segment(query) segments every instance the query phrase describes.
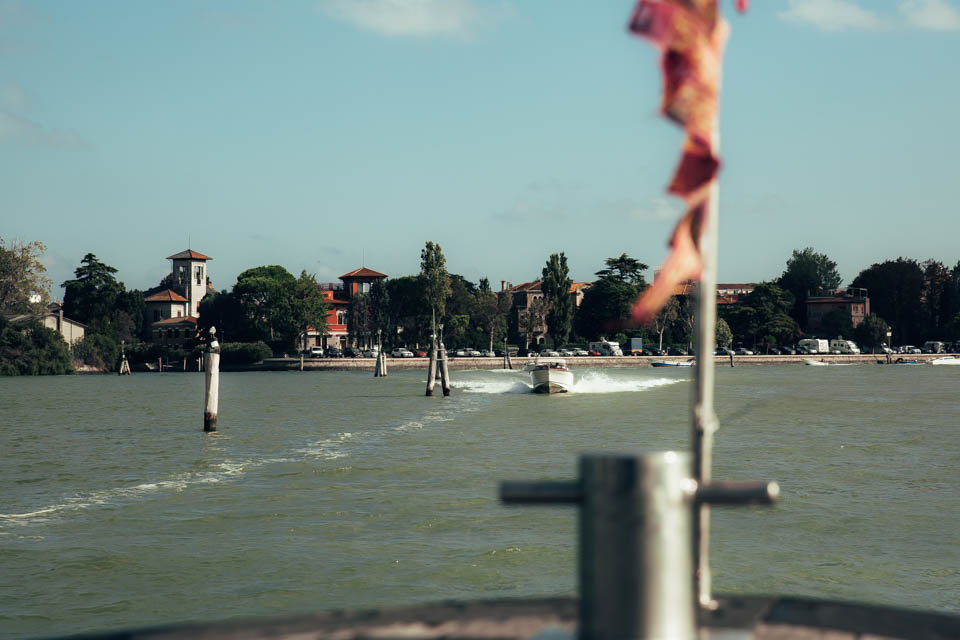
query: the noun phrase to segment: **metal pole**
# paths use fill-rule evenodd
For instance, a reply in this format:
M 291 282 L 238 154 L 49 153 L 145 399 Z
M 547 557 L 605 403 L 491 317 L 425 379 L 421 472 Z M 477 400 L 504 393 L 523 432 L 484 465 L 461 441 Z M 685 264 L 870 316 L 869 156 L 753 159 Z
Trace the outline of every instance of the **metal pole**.
M 583 456 L 579 462 L 583 496 L 580 512 L 580 637 L 592 639 L 649 638 L 692 639 L 696 637 L 695 609 L 691 550 L 692 544 L 692 510 L 690 506 L 690 457 L 688 453 L 660 452 L 643 456 L 623 455 Z
M 719 180 L 715 178 L 709 188 L 707 210 L 699 244 L 703 268 L 698 290 L 697 321 L 697 358 L 695 394 L 693 406 L 691 444 L 694 462 L 694 478 L 700 486 L 710 483 L 712 476 L 712 454 L 714 433 L 719 428 L 714 406 L 715 364 L 716 291 L 717 279 Z M 710 505 L 703 503 L 695 515 L 694 544 L 696 558 L 694 578 L 700 606 L 707 608 L 715 608 L 715 602 L 712 597 L 712 581 L 709 552 L 710 520 Z M 713 137 L 714 153 L 719 155 L 719 118 L 714 120 Z

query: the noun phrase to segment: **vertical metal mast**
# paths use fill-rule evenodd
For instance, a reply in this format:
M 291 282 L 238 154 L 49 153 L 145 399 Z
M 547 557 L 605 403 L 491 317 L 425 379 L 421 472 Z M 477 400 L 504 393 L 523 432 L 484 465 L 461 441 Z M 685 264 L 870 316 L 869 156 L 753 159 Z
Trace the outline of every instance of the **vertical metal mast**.
M 702 229 L 699 245 L 703 267 L 698 289 L 696 329 L 697 360 L 695 394 L 693 406 L 691 443 L 694 462 L 694 477 L 701 488 L 712 481 L 713 435 L 719 426 L 714 408 L 716 300 L 717 275 L 719 180 L 716 176 L 709 188 L 708 209 Z M 712 597 L 712 581 L 709 550 L 710 524 L 710 507 L 705 503 L 700 505 L 695 515 L 694 538 L 695 568 L 695 586 L 700 606 L 712 609 L 716 605 Z M 719 116 L 715 116 L 712 138 L 715 156 L 719 156 Z

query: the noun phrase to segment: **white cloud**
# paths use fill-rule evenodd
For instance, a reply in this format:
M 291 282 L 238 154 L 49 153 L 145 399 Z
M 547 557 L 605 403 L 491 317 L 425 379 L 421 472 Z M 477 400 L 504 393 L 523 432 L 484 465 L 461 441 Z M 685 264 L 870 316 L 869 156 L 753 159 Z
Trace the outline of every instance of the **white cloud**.
M 481 5 L 473 0 L 318 0 L 318 9 L 332 17 L 383 35 L 425 37 L 439 36 L 467 38 L 477 29 L 497 20 L 505 11 L 505 5 Z
M 0 111 L 0 145 L 9 144 L 45 147 L 66 150 L 83 150 L 89 148 L 90 144 L 73 131 L 49 130 L 37 123 L 4 111 Z
M 849 0 L 789 0 L 788 9 L 778 14 L 780 18 L 787 21 L 811 24 L 821 29 L 829 31 L 836 31 L 849 29 L 880 30 L 891 27 L 889 21 Z
M 960 12 L 945 0 L 903 0 L 898 7 L 910 26 L 923 29 L 949 31 L 960 31 Z

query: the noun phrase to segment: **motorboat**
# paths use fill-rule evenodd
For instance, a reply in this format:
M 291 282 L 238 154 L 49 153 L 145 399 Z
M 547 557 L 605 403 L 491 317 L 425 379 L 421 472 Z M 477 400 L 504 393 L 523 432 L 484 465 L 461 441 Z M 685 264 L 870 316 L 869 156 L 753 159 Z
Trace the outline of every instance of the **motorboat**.
M 803 361 L 805 365 L 816 366 L 828 366 L 829 363 L 825 362 L 822 360 L 808 359 L 804 359 Z
M 569 391 L 574 382 L 574 377 L 565 360 L 557 358 L 544 359 L 540 358 L 531 365 L 530 369 L 534 393 L 561 393 Z
M 652 361 L 650 366 L 657 367 L 692 367 L 696 363 L 692 360 L 687 361 Z
M 951 356 L 947 356 L 930 360 L 929 363 L 932 365 L 960 365 L 960 357 Z

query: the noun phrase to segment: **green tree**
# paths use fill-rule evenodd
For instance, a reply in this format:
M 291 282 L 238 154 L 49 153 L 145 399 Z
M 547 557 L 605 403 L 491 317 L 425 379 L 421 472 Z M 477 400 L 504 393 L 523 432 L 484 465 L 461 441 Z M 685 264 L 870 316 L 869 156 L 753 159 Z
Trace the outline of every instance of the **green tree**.
M 293 311 L 293 294 L 296 284 L 296 278 L 280 265 L 269 265 L 248 269 L 238 275 L 236 283 L 233 288 L 233 293 L 243 304 L 248 322 L 260 333 L 268 336 L 273 341 L 292 342 L 297 330 L 297 323 Z
M 559 347 L 566 343 L 571 330 L 574 306 L 570 290 L 573 281 L 569 278 L 569 271 L 566 255 L 562 252 L 558 254 L 551 254 L 542 270 L 542 279 L 541 288 L 547 308 L 546 320 L 547 330 L 555 346 Z
M 0 314 L 0 375 L 8 376 L 19 375 L 58 375 L 73 372 L 69 347 L 60 334 L 44 326 L 37 321 L 32 321 L 24 325 L 14 325 Z
M 824 315 L 821 321 L 821 326 L 822 332 L 829 338 L 834 338 L 843 337 L 848 338 L 853 335 L 853 326 L 851 312 L 847 309 L 837 308 L 830 311 Z
M 32 313 L 40 312 L 49 301 L 51 281 L 46 275 L 46 267 L 40 262 L 40 258 L 47 249 L 41 242 L 35 241 L 26 244 L 16 240 L 8 244 L 0 236 L 0 312 L 9 314 Z
M 64 315 L 88 325 L 106 319 L 116 307 L 118 299 L 125 290 L 122 284 L 118 282 L 114 275 L 117 269 L 102 262 L 92 253 L 87 253 L 81 261 L 81 265 L 75 271 L 75 279 L 66 281 L 61 285 L 65 288 L 64 299 Z
M 608 258 L 605 260 L 606 268 L 599 270 L 594 274 L 601 278 L 613 277 L 630 284 L 634 286 L 639 290 L 646 288 L 646 282 L 642 272 L 650 267 L 634 258 L 630 257 L 624 253 L 616 258 Z
M 874 264 L 859 273 L 850 286 L 867 289 L 871 304 L 871 311 L 883 318 L 891 325 L 898 344 L 919 343 L 923 339 L 922 318 L 922 299 L 924 275 L 921 267 L 915 260 L 902 258 Z
M 865 317 L 861 323 L 856 327 L 853 333 L 853 338 L 864 351 L 867 349 L 873 349 L 886 342 L 889 328 L 886 322 L 879 316 L 871 313 Z
M 733 305 L 723 305 L 718 311 L 728 323 L 734 335 L 738 336 L 743 344 L 768 348 L 781 344 L 791 343 L 797 338 L 799 329 L 797 324 L 788 314 L 794 303 L 793 295 L 772 283 L 761 283 L 755 287 L 753 291 L 745 295 L 741 304 Z
M 715 341 L 718 347 L 729 349 L 733 341 L 733 334 L 727 322 L 722 318 L 718 318 L 716 323 L 715 332 Z
M 595 282 L 585 290 L 583 299 L 577 311 L 575 321 L 576 333 L 587 340 L 595 340 L 603 336 L 612 335 L 626 325 L 629 319 L 632 306 L 638 295 L 636 287 L 616 277 L 606 276 Z
M 439 245 L 428 240 L 421 252 L 421 270 L 419 276 L 425 300 L 429 307 L 434 310 L 438 319 L 443 318 L 445 314 L 446 301 L 451 291 L 451 278 L 447 271 L 445 258 Z
M 658 338 L 658 349 L 663 349 L 663 339 L 665 331 L 678 320 L 680 312 L 680 303 L 677 296 L 672 296 L 658 314 L 654 317 L 653 326 Z
M 205 333 L 210 327 L 216 327 L 219 340 L 223 346 L 229 340 L 235 342 L 254 342 L 266 337 L 266 334 L 253 325 L 248 316 L 245 305 L 239 297 L 225 290 L 214 292 L 206 294 L 198 306 L 199 319 L 198 324 L 198 331 Z
M 119 356 L 119 344 L 121 340 L 133 343 L 142 333 L 144 309 L 143 293 L 137 290 L 128 291 L 123 283 L 116 280 L 117 269 L 102 262 L 93 253 L 87 253 L 81 261 L 81 265 L 75 271 L 75 279 L 64 282 L 64 315 L 87 325 L 83 344 L 74 347 L 88 364 L 113 370 Z
M 396 324 L 392 319 L 390 312 L 390 295 L 386 283 L 383 279 L 377 279 L 372 283 L 369 295 L 371 326 L 371 335 L 379 333 L 381 340 L 391 343 L 396 332 Z
M 390 336 L 399 342 L 396 344 L 407 344 L 411 345 L 425 342 L 431 332 L 431 308 L 426 298 L 421 277 L 403 276 L 387 280 L 387 289 L 389 300 L 390 317 L 400 331 L 400 336 L 395 336 L 392 331 Z
M 303 269 L 293 286 L 292 295 L 291 310 L 301 345 L 306 345 L 306 336 L 310 327 L 314 328 L 320 336 L 327 331 L 329 306 L 320 291 L 319 285 L 314 274 L 309 274 Z
M 819 291 L 835 289 L 840 286 L 842 280 L 837 269 L 837 265 L 824 254 L 815 252 L 813 248 L 809 247 L 801 250 L 794 250 L 791 256 L 787 261 L 785 270 L 776 282 L 780 288 L 791 293 L 794 301 L 790 313 L 802 328 L 806 328 L 806 301 L 810 295 L 816 295 Z

